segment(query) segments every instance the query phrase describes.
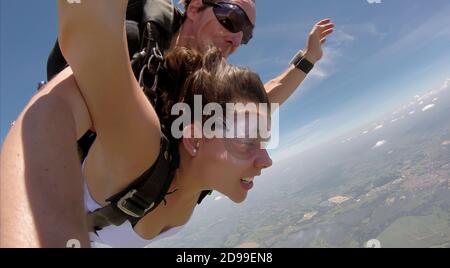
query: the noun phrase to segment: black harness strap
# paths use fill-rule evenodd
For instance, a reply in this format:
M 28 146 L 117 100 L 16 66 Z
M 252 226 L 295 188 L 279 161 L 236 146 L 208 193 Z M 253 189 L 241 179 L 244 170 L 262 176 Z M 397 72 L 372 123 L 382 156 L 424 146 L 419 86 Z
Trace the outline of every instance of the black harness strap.
M 133 226 L 148 213 L 154 209 L 164 200 L 179 164 L 179 157 L 176 145 L 172 146 L 166 136 L 162 132 L 161 137 L 161 148 L 158 158 L 153 166 L 145 172 L 124 190 L 105 200 L 111 202 L 106 206 L 98 209 L 88 214 L 88 226 L 91 231 L 97 231 L 112 224 L 118 226 L 129 220 Z

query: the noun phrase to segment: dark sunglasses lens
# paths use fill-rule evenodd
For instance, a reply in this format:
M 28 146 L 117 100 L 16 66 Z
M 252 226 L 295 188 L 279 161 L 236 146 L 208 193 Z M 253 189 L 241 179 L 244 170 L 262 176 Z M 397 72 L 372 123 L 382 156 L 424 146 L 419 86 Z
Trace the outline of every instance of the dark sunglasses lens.
M 243 35 L 242 43 L 247 44 L 252 37 L 253 26 L 245 13 L 241 8 L 235 5 L 224 3 L 219 3 L 214 6 L 213 10 L 218 20 L 225 28 L 231 32 L 236 33 L 242 31 Z

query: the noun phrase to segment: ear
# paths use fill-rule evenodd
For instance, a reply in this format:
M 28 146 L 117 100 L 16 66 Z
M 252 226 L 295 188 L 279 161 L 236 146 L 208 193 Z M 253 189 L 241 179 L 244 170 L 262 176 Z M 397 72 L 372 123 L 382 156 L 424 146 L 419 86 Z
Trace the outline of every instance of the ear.
M 195 135 L 195 134 L 202 133 L 198 126 L 194 124 L 190 124 L 190 125 L 184 127 L 183 132 L 182 142 L 185 149 L 191 156 L 195 157 L 197 154 L 199 150 L 202 138 L 201 139 L 201 134 L 199 135 Z
M 186 11 L 186 17 L 188 20 L 195 21 L 200 13 L 201 11 L 201 9 L 200 9 L 203 5 L 202 0 L 192 0 L 188 7 L 188 8 Z

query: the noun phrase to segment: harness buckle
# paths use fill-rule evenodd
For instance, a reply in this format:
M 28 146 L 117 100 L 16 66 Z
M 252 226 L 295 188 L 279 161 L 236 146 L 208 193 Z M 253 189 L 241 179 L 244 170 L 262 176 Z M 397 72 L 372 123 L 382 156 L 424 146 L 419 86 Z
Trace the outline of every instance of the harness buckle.
M 143 208 L 138 205 L 137 202 L 132 202 L 132 200 L 137 192 L 138 191 L 134 189 L 132 190 L 131 190 L 125 195 L 117 202 L 117 206 L 121 211 L 130 216 L 137 218 L 142 218 L 148 211 L 154 207 L 155 203 L 153 201 L 148 208 Z

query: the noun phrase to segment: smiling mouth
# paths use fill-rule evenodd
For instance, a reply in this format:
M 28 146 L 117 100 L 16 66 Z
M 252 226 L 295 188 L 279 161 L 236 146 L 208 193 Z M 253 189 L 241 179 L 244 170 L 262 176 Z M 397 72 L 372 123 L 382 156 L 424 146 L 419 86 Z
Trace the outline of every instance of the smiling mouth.
M 249 183 L 253 182 L 254 178 L 255 177 L 245 177 L 247 178 L 242 178 L 241 181 L 245 183 Z
M 250 177 L 250 178 L 247 177 L 245 178 L 240 179 L 240 182 L 243 189 L 247 191 L 251 189 L 253 186 L 253 181 L 254 177 Z

